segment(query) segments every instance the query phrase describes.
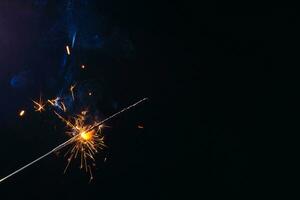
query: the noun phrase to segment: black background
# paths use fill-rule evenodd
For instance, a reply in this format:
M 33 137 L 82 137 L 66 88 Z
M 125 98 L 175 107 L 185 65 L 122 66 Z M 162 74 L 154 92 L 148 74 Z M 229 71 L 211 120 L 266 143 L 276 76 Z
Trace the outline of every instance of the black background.
M 208 3 L 183 1 L 94 1 L 94 10 L 99 16 L 106 15 L 109 23 L 127 31 L 136 49 L 136 57 L 132 60 L 115 60 L 101 68 L 96 52 L 87 57 L 92 66 L 86 77 L 94 78 L 99 73 L 104 73 L 106 87 L 110 96 L 122 103 L 121 108 L 143 97 L 149 97 L 149 101 L 109 123 L 113 128 L 107 130 L 109 145 L 109 160 L 105 163 L 99 160 L 94 182 L 89 183 L 84 173 L 73 167 L 66 175 L 62 174 L 65 162 L 60 156 L 52 155 L 8 180 L 0 184 L 1 199 L 111 199 L 185 199 L 230 194 L 237 194 L 244 197 L 254 193 L 266 181 L 263 164 L 269 159 L 269 155 L 262 153 L 258 156 L 252 157 L 253 152 L 257 152 L 265 141 L 267 133 L 277 129 L 278 124 L 275 115 L 289 107 L 279 108 L 286 100 L 297 84 L 295 72 L 288 80 L 283 68 L 297 65 L 297 22 L 299 18 L 293 6 L 280 5 L 242 4 L 212 1 Z M 17 71 L 17 66 L 38 54 L 35 48 L 35 39 L 44 30 L 42 25 L 31 20 L 39 18 L 30 1 L 1 1 L 0 6 L 1 41 L 0 46 L 1 88 L 2 92 L 0 102 L 1 108 L 1 155 L 0 176 L 5 175 L 63 141 L 63 137 L 56 139 L 53 129 L 47 124 L 48 114 L 38 116 L 32 113 L 21 120 L 17 117 L 17 111 L 28 99 L 21 98 L 30 91 L 15 91 L 9 87 L 10 76 Z M 49 23 L 57 2 L 52 0 L 41 21 Z M 105 116 L 113 112 L 109 107 L 100 106 Z M 140 123 L 144 124 L 144 129 L 135 128 Z

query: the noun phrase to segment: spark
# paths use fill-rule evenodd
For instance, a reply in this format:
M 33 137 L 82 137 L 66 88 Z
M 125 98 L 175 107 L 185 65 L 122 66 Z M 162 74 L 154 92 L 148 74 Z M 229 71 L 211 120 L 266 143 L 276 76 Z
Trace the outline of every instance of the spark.
M 67 109 L 64 103 L 65 102 L 61 102 L 61 108 L 65 113 L 67 110 Z
M 89 147 L 95 152 L 94 154 L 98 152 L 98 149 L 94 150 L 93 147 L 95 147 L 95 143 L 99 144 L 97 145 L 102 145 L 103 140 L 103 136 L 101 130 L 102 125 L 106 122 L 126 111 L 136 106 L 144 101 L 145 101 L 149 98 L 145 98 L 121 110 L 120 111 L 93 125 L 84 126 L 82 127 L 74 126 L 71 122 L 66 124 L 71 128 L 71 134 L 75 129 L 77 134 L 76 134 L 70 138 L 68 140 L 57 146 L 48 152 L 39 157 L 31 162 L 18 169 L 10 174 L 1 179 L 0 178 L 0 183 L 27 168 L 41 160 L 49 155 L 62 149 L 70 144 L 74 144 L 76 145 L 78 144 L 82 146 L 87 147 L 87 152 L 86 156 L 89 156 L 91 149 L 90 151 Z M 93 179 L 90 166 L 88 165 L 84 165 L 88 168 L 87 170 L 90 174 L 90 179 Z M 84 127 L 84 134 L 82 134 L 83 129 L 80 129 Z M 80 119 L 77 123 L 82 122 Z M 73 146 L 73 148 L 75 147 L 75 152 L 77 147 Z M 61 117 L 61 119 L 65 120 L 62 116 Z M 82 154 L 84 160 L 84 156 L 81 152 L 81 156 Z M 77 154 L 70 154 L 75 156 Z M 68 120 L 64 121 L 68 123 Z M 76 125 L 76 120 L 75 119 L 75 123 Z M 79 148 L 78 152 L 81 149 Z M 101 146 L 102 148 L 105 146 Z M 77 119 L 79 118 L 74 118 Z M 77 133 L 82 133 L 80 134 Z
M 76 31 L 73 35 L 72 42 L 72 47 L 73 49 L 75 42 L 77 33 Z
M 22 110 L 19 112 L 19 116 L 22 117 L 25 115 L 25 110 Z
M 90 97 L 92 94 L 92 92 L 87 93 L 89 94 Z
M 135 103 L 127 107 L 112 115 L 108 117 L 104 120 L 98 123 L 97 123 L 93 126 L 90 128 L 93 129 L 95 127 L 102 125 L 103 123 L 111 119 L 124 112 L 131 109 L 132 108 L 145 101 L 149 99 L 148 98 L 144 98 Z
M 41 112 L 45 111 L 45 108 L 44 108 L 46 104 L 46 102 L 45 104 L 42 100 L 41 94 L 40 97 L 38 101 L 34 101 L 33 99 L 34 107 L 36 112 Z
M 72 96 L 73 102 L 75 98 L 74 97 L 74 89 L 76 86 L 76 84 L 70 86 L 70 91 Z
M 58 105 L 58 101 L 61 99 L 59 97 L 55 97 L 57 98 L 51 100 L 50 98 L 48 101 L 52 106 L 57 106 Z
M 95 154 L 104 149 L 106 146 L 104 143 L 104 136 L 102 132 L 102 124 L 94 127 L 95 122 L 94 124 L 90 124 L 86 123 L 86 117 L 87 111 L 81 111 L 82 114 L 75 117 L 71 120 L 66 119 L 58 113 L 54 111 L 58 118 L 62 120 L 69 129 L 66 133 L 72 137 L 77 136 L 74 140 L 70 146 L 71 146 L 65 154 L 65 157 L 68 157 L 67 162 L 66 169 L 65 167 L 64 173 L 66 172 L 72 160 L 76 159 L 78 156 L 80 159 L 80 169 L 85 169 L 86 172 L 89 172 L 90 176 L 90 180 L 93 179 L 91 167 L 93 165 L 95 165 Z
M 71 54 L 69 46 L 67 44 L 66 48 L 67 54 L 70 55 Z
M 60 97 L 56 97 L 56 98 L 51 100 L 50 98 L 48 101 L 52 106 L 57 107 L 65 112 L 67 111 L 67 109 L 64 103 L 61 99 Z
M 81 68 L 84 69 L 85 69 L 85 65 L 81 65 Z
M 140 129 L 143 129 L 145 127 L 142 125 L 138 125 L 139 130 Z
M 87 111 L 85 110 L 83 111 L 81 111 L 82 116 L 83 115 L 86 115 L 87 113 Z

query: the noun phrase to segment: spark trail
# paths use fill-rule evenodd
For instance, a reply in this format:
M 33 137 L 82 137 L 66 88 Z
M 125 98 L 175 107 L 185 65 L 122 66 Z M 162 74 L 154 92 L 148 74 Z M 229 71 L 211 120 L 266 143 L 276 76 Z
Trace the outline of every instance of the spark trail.
M 76 137 L 80 137 L 80 135 L 75 135 L 68 140 L 62 143 L 54 148 L 48 152 L 39 157 L 31 162 L 18 169 L 10 174 L 1 179 L 0 178 L 0 183 L 1 183 L 7 179 L 20 172 L 34 164 L 51 154 L 65 147 L 73 142 L 78 138 Z M 95 128 L 96 127 L 101 125 L 109 120 L 130 109 L 147 100 L 148 100 L 148 98 L 144 98 L 133 104 L 111 115 L 105 119 L 96 124 L 86 131 L 89 131 Z

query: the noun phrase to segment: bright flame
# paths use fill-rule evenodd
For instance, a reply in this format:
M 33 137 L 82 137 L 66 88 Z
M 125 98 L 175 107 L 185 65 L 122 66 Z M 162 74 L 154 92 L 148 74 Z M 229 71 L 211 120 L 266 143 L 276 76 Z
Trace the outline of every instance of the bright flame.
M 80 135 L 81 139 L 86 140 L 84 141 L 88 141 L 92 139 L 93 135 L 95 132 L 96 131 L 92 130 L 87 132 L 85 131 L 81 132 Z

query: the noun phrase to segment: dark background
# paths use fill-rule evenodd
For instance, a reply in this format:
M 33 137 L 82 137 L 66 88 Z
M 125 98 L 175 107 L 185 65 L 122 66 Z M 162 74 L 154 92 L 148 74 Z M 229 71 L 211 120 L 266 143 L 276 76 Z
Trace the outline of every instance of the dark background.
M 92 199 L 190 199 L 196 197 L 213 197 L 217 195 L 234 194 L 246 197 L 260 190 L 266 181 L 263 165 L 271 156 L 262 152 L 257 156 L 251 155 L 263 146 L 267 133 L 277 129 L 276 119 L 275 115 L 289 107 L 278 108 L 286 100 L 297 84 L 296 73 L 289 80 L 283 70 L 284 66 L 297 65 L 296 54 L 298 29 L 296 25 L 299 18 L 294 7 L 283 5 L 242 4 L 212 1 L 197 4 L 187 1 L 121 1 L 117 0 L 105 1 L 80 1 L 85 7 L 77 7 L 78 12 L 84 9 L 92 15 L 88 17 L 77 17 L 80 22 L 103 36 L 105 43 L 116 31 L 134 47 L 134 52 L 119 50 L 118 46 L 124 40 L 116 40 L 114 44 L 102 47 L 80 48 L 75 54 L 88 65 L 83 78 L 96 81 L 101 90 L 101 100 L 95 99 L 97 108 L 103 116 L 107 116 L 121 108 L 143 97 L 149 97 L 149 101 L 109 122 L 110 127 L 105 131 L 108 139 L 107 162 L 102 161 L 103 157 L 99 155 L 94 181 L 88 184 L 88 177 L 74 166 L 63 176 L 65 161 L 61 156 L 51 155 L 28 169 L 0 184 L 1 199 Z M 1 143 L 0 150 L 1 154 L 0 177 L 4 176 L 67 139 L 61 135 L 63 126 L 50 114 L 44 113 L 40 115 L 32 111 L 31 99 L 37 98 L 41 89 L 45 96 L 51 96 L 56 88 L 48 83 L 54 80 L 60 80 L 59 67 L 59 58 L 64 52 L 66 33 L 52 27 L 62 19 L 66 1 L 32 1 L 2 0 L 0 4 L 0 87 L 1 91 L 0 106 Z M 22 82 L 21 89 L 11 86 L 11 78 L 25 69 L 30 72 Z M 18 118 L 19 109 L 26 109 L 25 118 Z M 137 129 L 138 124 L 144 124 L 144 129 Z

